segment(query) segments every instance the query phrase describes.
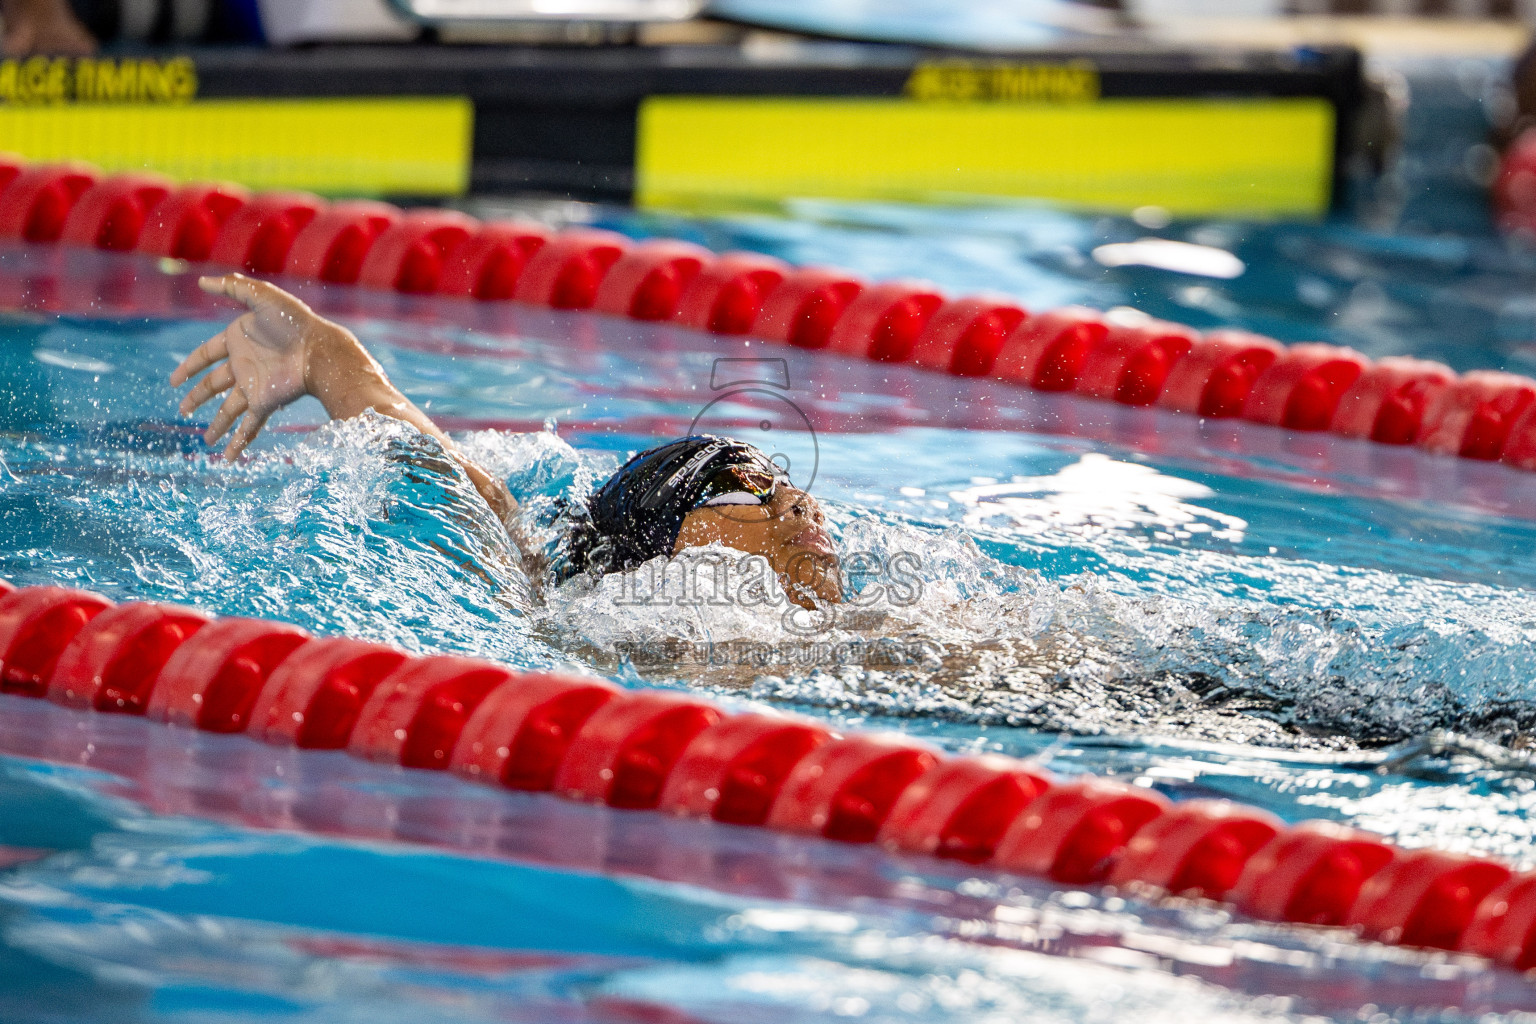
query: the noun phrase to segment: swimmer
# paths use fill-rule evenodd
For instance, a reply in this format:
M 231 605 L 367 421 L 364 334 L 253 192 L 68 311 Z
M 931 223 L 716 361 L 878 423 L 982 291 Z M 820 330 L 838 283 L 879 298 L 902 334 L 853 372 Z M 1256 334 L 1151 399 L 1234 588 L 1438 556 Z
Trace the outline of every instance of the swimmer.
M 637 454 L 589 498 L 562 543 L 555 570 L 556 579 L 625 571 L 661 555 L 672 556 L 688 548 L 718 544 L 768 560 L 788 597 L 806 608 L 842 600 L 838 561 L 816 499 L 792 485 L 779 468 L 752 445 L 720 437 L 694 435 Z M 218 395 L 225 396 L 203 437 L 211 446 L 228 434 L 223 457 L 232 462 L 257 437 L 272 414 L 307 394 L 316 397 L 332 420 L 350 419 L 368 410 L 399 420 L 436 439 L 463 471 L 517 543 L 522 536 L 518 505 L 503 481 L 486 471 L 397 389 L 351 331 L 314 313 L 305 303 L 276 286 L 238 273 L 198 280 L 204 291 L 239 301 L 249 310 L 186 357 L 169 377 L 178 387 L 207 370 L 180 402 L 179 412 L 186 417 Z M 525 557 L 537 565 L 543 556 L 523 545 Z
M 0 53 L 6 57 L 17 58 L 33 55 L 64 56 L 90 56 L 99 48 L 95 39 L 75 14 L 68 0 L 0 0 L 0 24 L 4 25 L 0 38 Z

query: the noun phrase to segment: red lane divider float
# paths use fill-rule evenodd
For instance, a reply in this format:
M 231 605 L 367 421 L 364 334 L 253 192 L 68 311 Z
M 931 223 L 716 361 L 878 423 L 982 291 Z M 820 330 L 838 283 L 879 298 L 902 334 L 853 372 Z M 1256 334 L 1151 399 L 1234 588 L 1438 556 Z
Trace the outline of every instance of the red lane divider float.
M 160 202 L 151 210 L 136 245 L 137 251 L 150 255 L 195 261 L 207 260 L 225 224 L 250 201 L 250 194 L 239 186 L 225 183 L 214 185 L 190 185 L 182 187 Z M 0 192 L 0 206 L 5 205 L 4 194 Z
M 1492 861 L 1429 850 L 1402 851 L 1363 884 L 1358 899 L 1345 923 L 1360 927 L 1367 936 L 1388 943 L 1453 950 L 1459 949 L 1462 936 L 1483 900 L 1513 875 L 1508 867 Z
M 414 768 L 447 769 L 450 756 L 470 715 L 493 689 L 515 677 L 511 670 L 496 664 L 463 657 L 441 656 L 407 660 L 376 686 L 358 714 L 347 748 L 356 756 Z
M 860 279 L 836 270 L 808 267 L 793 269 L 777 287 L 768 293 L 757 318 L 747 333 L 759 339 L 811 349 L 825 348 L 845 309 L 864 291 L 865 285 Z
M 1465 375 L 1450 386 L 1436 405 L 1433 416 L 1424 426 L 1419 443 L 1428 450 L 1480 460 L 1494 460 L 1500 457 L 1516 423 L 1536 400 L 1536 382 L 1513 374 L 1479 371 Z
M 848 842 L 873 842 L 904 789 L 939 762 L 935 752 L 902 740 L 873 736 L 849 736 L 818 745 L 792 768 L 772 806 L 765 823 L 770 828 L 813 834 Z
M 705 265 L 681 295 L 673 321 L 684 327 L 724 335 L 742 335 L 751 331 L 761 312 L 766 296 L 777 288 L 791 271 L 790 265 L 771 257 L 750 253 L 730 252 Z
M 1532 403 L 1514 422 L 1510 428 L 1500 457 L 1503 462 L 1527 470 L 1536 469 L 1536 403 Z
M 155 205 L 138 237 L 137 251 L 148 255 L 200 261 L 208 258 L 226 223 L 250 201 L 250 193 L 235 184 L 190 184 L 179 188 Z M 5 195 L 0 192 L 0 207 L 5 203 Z
M 145 603 L 130 603 L 112 607 L 93 617 L 74 637 L 60 655 L 48 685 L 47 697 L 56 703 L 108 712 L 144 715 L 159 672 L 179 646 L 211 620 L 192 609 Z
M 603 276 L 592 304 L 594 311 L 646 321 L 663 321 L 672 319 L 678 311 L 682 296 L 690 284 L 714 258 L 709 251 L 686 242 L 662 240 L 642 243 L 619 257 Z
M 899 797 L 881 827 L 880 840 L 889 847 L 981 864 L 991 859 L 1002 836 L 1027 805 L 1050 788 L 1050 776 L 1001 756 L 952 759 L 919 776 Z
M 1248 861 L 1278 835 L 1284 826 L 1274 815 L 1222 801 L 1196 800 L 1178 804 L 1135 832 L 1107 875 L 1110 885 L 1140 883 L 1174 895 L 1189 894 L 1222 900 L 1238 882 Z
M 1004 344 L 1029 315 L 1022 307 L 1006 300 L 974 297 L 947 301 L 935 311 L 912 346 L 911 361 L 916 365 L 961 376 L 982 377 L 991 373 Z
M 305 227 L 316 218 L 324 204 L 318 196 L 298 192 L 261 193 L 233 212 L 220 228 L 208 256 L 209 261 L 255 274 L 270 275 L 282 272 L 294 242 Z M 0 207 L 4 197 L 0 194 Z
M 112 605 L 106 598 L 93 593 L 57 587 L 35 587 L 12 591 L 0 599 L 0 691 L 39 697 L 46 693 L 60 655 L 85 625 Z
M 450 252 L 442 273 L 439 294 L 490 301 L 511 299 L 526 263 L 550 238 L 550 232 L 538 226 L 508 222 L 483 224 L 461 245 Z
M 1007 299 L 946 296 L 927 285 L 905 282 L 870 283 L 837 269 L 791 266 L 750 252 L 716 255 L 688 242 L 660 239 L 637 243 L 610 231 L 579 228 L 558 232 L 517 222 L 482 223 L 455 211 L 420 209 L 403 213 L 386 204 L 351 200 L 330 205 L 303 192 L 250 195 L 235 184 L 193 184 L 172 190 L 162 178 L 140 174 L 104 177 L 80 164 L 30 164 L 0 155 L 0 240 L 48 242 L 122 250 L 376 289 L 582 309 L 880 361 L 907 362 L 929 369 L 1211 418 L 1240 418 L 1293 430 L 1320 431 L 1536 470 L 1536 380 L 1479 371 L 1460 377 L 1440 364 L 1394 357 L 1376 363 L 1350 350 L 1324 345 L 1283 346 L 1270 338 L 1231 329 L 1202 334 L 1184 326 L 1072 308 L 1031 313 Z M 1513 149 L 1495 191 L 1507 221 L 1536 229 L 1536 132 Z
M 634 245 L 626 237 L 613 232 L 578 228 L 555 236 L 530 257 L 518 281 L 513 297 L 520 301 L 562 309 L 589 309 L 595 301 L 603 279 L 609 270 Z
M 313 639 L 296 649 L 272 671 L 254 702 L 249 717 L 251 735 L 270 743 L 320 749 L 346 748 L 362 708 L 378 685 L 407 659 L 406 653 L 391 647 L 344 638 Z
M 1075 390 L 1080 394 L 1132 406 L 1147 406 L 1155 402 L 1162 393 L 1172 368 L 1199 342 L 1197 333 L 1183 325 L 1150 320 L 1143 323 L 1108 322 L 1102 338 L 1086 353 L 1078 373 Z
M 364 261 L 379 235 L 400 221 L 401 212 L 389 204 L 367 201 L 339 202 L 321 211 L 295 237 L 284 264 L 284 273 L 336 284 L 355 284 L 358 280 Z
M 1365 882 L 1391 862 L 1398 852 L 1377 837 L 1332 823 L 1307 822 L 1290 829 L 1253 855 L 1229 898 L 1242 910 L 1258 918 L 1314 925 L 1339 926 L 1348 920 Z
M 1023 809 L 997 844 L 995 860 L 1001 866 L 1071 884 L 1099 883 L 1107 877 L 1114 858 L 1141 828 L 1168 809 L 1169 801 L 1152 791 L 1108 780 L 1090 778 L 1050 788 Z
M 1319 344 L 1304 344 L 1290 347 L 1256 377 L 1243 407 L 1242 416 L 1251 421 L 1306 431 L 1325 430 L 1330 426 L 1342 397 L 1361 377 L 1368 365 L 1364 357 L 1352 350 Z
M 583 724 L 566 749 L 550 788 L 555 792 L 572 799 L 606 803 L 614 807 L 632 809 L 655 809 L 667 778 L 686 747 L 700 733 L 721 721 L 721 712 L 709 703 L 682 694 L 663 692 L 622 694 L 604 702 Z
M 1426 418 L 1438 407 L 1438 402 L 1455 381 L 1455 373 L 1442 364 L 1404 357 L 1389 357 L 1367 368 L 1341 398 L 1333 419 L 1332 430 L 1345 436 L 1370 439 L 1384 444 L 1412 445 L 1421 435 Z
M 758 714 L 729 716 L 700 733 L 679 756 L 658 801 L 659 809 L 682 815 L 702 817 L 739 825 L 763 825 L 791 769 L 811 751 L 832 738 L 831 732 L 814 724 Z
M 70 212 L 80 197 L 97 182 L 95 169 L 79 164 L 46 164 L 24 168 L 11 179 L 0 194 L 0 239 L 34 242 L 54 242 L 60 239 Z
M 1187 353 L 1170 367 L 1156 404 L 1162 408 L 1212 418 L 1234 417 L 1240 415 L 1258 379 L 1284 352 L 1284 348 L 1273 340 L 1240 331 L 1222 330 L 1199 337 Z
M 0 193 L 28 166 L 20 159 L 9 154 L 0 153 Z
M 993 376 L 1040 390 L 1060 392 L 1073 390 L 1090 353 L 1105 341 L 1109 329 L 1097 312 L 1078 306 L 1043 313 L 1025 320 L 1006 340 L 994 364 Z
M 466 722 L 452 755 L 450 768 L 458 774 L 520 790 L 544 792 L 553 788 L 555 775 L 577 733 L 597 710 L 620 694 L 618 688 L 600 681 L 541 674 L 527 674 L 489 693 Z
M 911 358 L 916 344 L 931 319 L 944 303 L 944 297 L 933 288 L 920 283 L 888 282 L 868 287 L 849 303 L 833 328 L 824 347 L 829 351 L 881 362 L 906 362 Z
M 359 282 L 367 287 L 413 294 L 432 294 L 438 290 L 451 254 L 471 237 L 478 225 L 473 219 L 453 211 L 417 210 L 384 229 L 374 241 L 360 267 Z
M 80 195 L 65 220 L 60 240 L 68 244 L 91 246 L 106 250 L 127 251 L 136 247 L 155 207 L 170 195 L 175 187 L 170 180 L 157 175 L 119 175 L 98 182 Z
M 262 688 L 276 667 L 310 638 L 307 632 L 286 624 L 230 617 L 199 629 L 179 646 L 160 670 L 145 710 L 149 718 L 216 732 L 242 732 L 251 724 L 251 712 Z
M 954 757 L 900 736 L 835 734 L 820 724 L 787 716 L 731 713 L 701 698 L 673 691 L 627 691 L 601 680 L 520 670 L 458 655 L 414 657 L 388 646 L 342 638 L 317 638 L 286 624 L 239 618 L 213 620 L 191 609 L 151 603 L 114 604 L 98 594 L 58 587 L 13 588 L 0 581 L 0 680 L 5 691 L 101 712 L 134 713 L 212 732 L 240 732 L 279 745 L 348 749 L 352 755 L 411 768 L 446 769 L 490 785 L 749 826 L 760 826 L 1037 875 L 1070 885 L 1105 884 L 1230 902 L 1252 918 L 1350 928 L 1378 941 L 1479 954 L 1521 970 L 1536 967 L 1536 878 L 1483 858 L 1394 847 L 1377 837 L 1321 821 L 1287 826 L 1266 812 L 1227 801 L 1172 802 L 1147 788 L 1088 776 L 1065 782 L 1030 764 L 998 756 Z
M 1461 949 L 1525 971 L 1536 966 L 1536 875 L 1527 874 L 1513 877 L 1483 899 L 1463 934 Z

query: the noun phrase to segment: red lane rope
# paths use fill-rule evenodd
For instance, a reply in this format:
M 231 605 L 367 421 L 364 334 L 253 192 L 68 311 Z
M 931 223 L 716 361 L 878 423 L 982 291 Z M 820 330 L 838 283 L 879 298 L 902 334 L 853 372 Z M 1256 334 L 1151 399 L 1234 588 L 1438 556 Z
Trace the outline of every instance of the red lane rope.
M 106 177 L 80 163 L 31 165 L 0 155 L 0 240 L 71 244 L 167 256 L 262 274 L 283 274 L 383 290 L 517 301 L 565 309 L 584 309 L 880 361 L 903 362 L 960 375 L 1213 418 L 1238 418 L 1300 431 L 1326 432 L 1536 470 L 1536 381 L 1510 374 L 1475 372 L 1460 376 L 1438 363 L 1392 357 L 1376 363 L 1350 349 L 1318 344 L 1287 346 L 1260 336 L 1226 329 L 1205 333 L 1167 322 L 1122 323 L 1080 307 L 1031 313 L 1013 302 L 984 297 L 948 297 L 922 282 L 870 282 L 837 269 L 800 267 L 749 252 L 718 255 L 679 240 L 634 241 L 612 232 L 582 228 L 558 232 L 517 222 L 483 223 L 451 210 L 399 210 L 384 203 L 349 201 L 328 204 L 315 195 L 284 192 L 253 195 L 232 184 L 173 185 L 157 177 L 133 174 Z M 1535 140 L 1501 179 L 1501 197 L 1536 195 Z
M 1063 780 L 1029 763 L 995 755 L 955 757 L 899 735 L 838 734 L 819 723 L 790 716 L 734 713 L 688 693 L 624 690 L 594 678 L 522 671 L 471 657 L 409 655 L 392 647 L 343 638 L 316 638 L 291 625 L 241 618 L 214 619 L 184 607 L 140 602 L 116 604 L 95 593 L 48 586 L 14 589 L 0 580 L 0 691 L 105 713 L 132 714 L 213 732 L 243 732 L 277 746 L 344 749 L 356 757 L 418 769 L 451 771 L 470 781 L 627 809 L 656 811 L 859 843 L 1045 877 L 1069 885 L 1109 884 L 1142 892 L 1223 900 L 1256 918 L 1307 925 L 1343 926 L 1377 941 L 1476 954 L 1521 970 L 1536 967 L 1536 872 L 1519 874 L 1495 860 L 1429 850 L 1402 850 L 1373 835 L 1319 820 L 1288 827 L 1269 812 L 1225 800 L 1170 801 L 1149 789 L 1090 776 Z

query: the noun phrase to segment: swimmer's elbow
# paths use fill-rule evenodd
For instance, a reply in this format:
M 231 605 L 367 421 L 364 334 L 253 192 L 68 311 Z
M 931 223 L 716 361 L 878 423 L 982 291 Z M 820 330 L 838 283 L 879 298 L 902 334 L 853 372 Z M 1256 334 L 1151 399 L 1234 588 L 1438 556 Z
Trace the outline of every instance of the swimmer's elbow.
M 464 469 L 472 484 L 506 528 L 512 534 L 518 511 L 518 503 L 502 480 L 489 473 L 476 463 L 461 454 L 455 454 L 455 458 Z

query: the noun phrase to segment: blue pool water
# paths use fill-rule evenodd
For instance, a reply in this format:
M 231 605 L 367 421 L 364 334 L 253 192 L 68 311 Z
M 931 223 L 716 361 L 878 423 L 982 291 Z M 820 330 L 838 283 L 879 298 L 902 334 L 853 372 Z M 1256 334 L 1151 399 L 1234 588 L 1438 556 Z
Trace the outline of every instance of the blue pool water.
M 217 465 L 175 409 L 164 375 L 226 315 L 153 264 L 91 254 L 0 251 L 0 282 L 21 308 L 0 321 L 0 574 L 20 584 L 67 581 L 123 599 L 169 600 L 397 643 L 707 692 L 737 706 L 791 709 L 847 727 L 903 731 L 957 750 L 1036 756 L 1056 771 L 1113 774 L 1180 798 L 1219 795 L 1256 803 L 1290 820 L 1329 817 L 1420 845 L 1489 853 L 1533 867 L 1536 475 L 1451 459 L 1053 397 L 582 315 L 305 290 L 306 297 L 355 328 L 400 386 L 512 485 L 538 531 L 629 452 L 702 422 L 782 450 L 827 508 L 842 550 L 911 558 L 911 584 L 813 636 L 846 652 L 899 642 L 903 664 L 821 662 L 776 606 L 633 604 L 618 586 L 540 588 L 464 482 L 423 439 L 377 418 L 323 427 L 317 407 L 295 406 L 237 467 Z M 0 872 L 0 1018 L 9 1021 L 794 1021 L 1531 1020 L 1536 992 L 1527 981 L 1459 958 L 1379 948 L 1336 934 L 1255 924 L 1208 905 L 1156 905 L 847 847 L 563 803 L 299 751 L 0 697 L 0 845 L 17 865 Z M 1404 350 L 1468 367 L 1530 370 L 1532 259 L 1478 225 L 1463 168 L 1491 72 L 1477 64 L 1420 80 L 1420 101 L 1462 134 L 1460 151 L 1417 142 L 1403 180 L 1330 225 L 1175 223 L 1160 227 L 1033 207 L 974 211 L 800 203 L 781 218 L 682 220 L 607 210 L 577 212 L 635 233 L 670 233 L 1019 297 L 1036 308 L 1074 301 L 1354 344 L 1375 356 Z M 1230 282 L 1093 262 L 1094 247 L 1151 234 L 1233 251 L 1249 269 Z M 745 396 L 722 387 L 720 358 L 783 358 L 788 385 Z M 764 666 L 709 655 L 743 649 L 784 655 Z

